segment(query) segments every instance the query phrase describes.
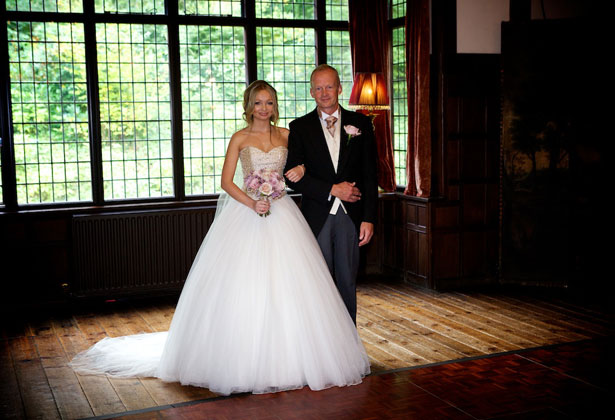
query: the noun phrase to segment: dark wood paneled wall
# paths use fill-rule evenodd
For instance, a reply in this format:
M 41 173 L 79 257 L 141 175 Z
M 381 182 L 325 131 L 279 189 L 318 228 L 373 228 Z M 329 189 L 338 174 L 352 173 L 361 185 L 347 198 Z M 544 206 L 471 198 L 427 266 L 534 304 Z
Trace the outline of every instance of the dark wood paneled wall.
M 0 277 L 2 281 L 2 292 L 0 296 L 0 304 L 27 302 L 31 300 L 37 301 L 56 298 L 62 294 L 62 289 L 70 277 L 72 253 L 71 245 L 70 218 L 55 214 L 5 214 L 0 217 Z
M 500 55 L 456 54 L 456 13 L 454 0 L 446 0 L 432 3 L 432 61 L 431 83 L 432 139 L 432 197 L 425 199 L 401 197 L 403 211 L 404 243 L 403 274 L 407 281 L 431 288 L 443 290 L 493 282 L 497 281 L 499 256 L 499 212 L 500 98 Z
M 434 274 L 434 286 L 440 289 L 493 281 L 497 277 L 499 240 L 499 168 L 500 134 L 499 55 L 469 55 L 452 56 L 446 70 L 444 96 L 444 129 L 442 134 L 443 154 L 443 200 L 434 202 L 433 242 L 434 252 L 441 257 L 434 263 L 441 267 Z
M 77 296 L 97 295 L 103 298 L 114 298 L 130 294 L 149 294 L 153 292 L 178 292 L 183 284 L 183 275 L 190 267 L 192 259 L 213 218 L 215 200 L 150 205 L 125 205 L 108 208 L 67 209 L 52 211 L 33 211 L 0 213 L 0 277 L 2 281 L 0 304 L 13 305 L 65 300 Z M 75 231 L 76 220 L 98 222 L 107 220 L 110 226 L 117 222 L 140 219 L 148 223 L 125 223 L 121 229 L 95 230 L 87 231 L 88 227 Z M 148 283 L 148 271 L 155 266 L 172 274 L 168 276 L 157 272 L 154 276 L 156 281 Z M 88 271 L 95 270 L 97 274 L 86 278 Z M 166 241 L 171 233 L 175 241 Z M 118 249 L 118 241 L 122 241 L 123 249 Z M 151 261 L 151 255 L 157 255 L 157 261 Z M 94 264 L 95 268 L 83 265 Z

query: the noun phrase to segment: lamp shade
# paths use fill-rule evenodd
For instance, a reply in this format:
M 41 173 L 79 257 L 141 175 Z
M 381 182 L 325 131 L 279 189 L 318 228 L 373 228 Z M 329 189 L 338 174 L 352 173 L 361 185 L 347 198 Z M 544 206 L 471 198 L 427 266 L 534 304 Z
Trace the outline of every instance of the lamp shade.
M 382 73 L 357 73 L 355 76 L 353 86 L 348 104 L 355 108 L 378 109 L 389 109 L 389 100 L 386 85 Z

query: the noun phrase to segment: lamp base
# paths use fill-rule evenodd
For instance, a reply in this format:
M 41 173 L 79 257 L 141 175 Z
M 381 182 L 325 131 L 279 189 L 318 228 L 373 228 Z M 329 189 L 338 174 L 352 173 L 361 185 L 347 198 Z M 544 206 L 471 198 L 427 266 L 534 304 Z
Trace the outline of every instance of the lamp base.
M 362 110 L 366 110 L 368 113 L 364 115 L 367 115 L 371 119 L 374 132 L 375 132 L 375 125 L 374 120 L 379 115 L 374 113 L 371 111 L 378 110 L 389 110 L 391 106 L 385 105 L 350 105 L 347 107 L 356 111 Z
M 367 115 L 370 119 L 372 123 L 372 127 L 375 134 L 376 128 L 375 130 L 375 125 L 374 121 L 378 115 L 374 113 L 370 110 L 368 114 Z

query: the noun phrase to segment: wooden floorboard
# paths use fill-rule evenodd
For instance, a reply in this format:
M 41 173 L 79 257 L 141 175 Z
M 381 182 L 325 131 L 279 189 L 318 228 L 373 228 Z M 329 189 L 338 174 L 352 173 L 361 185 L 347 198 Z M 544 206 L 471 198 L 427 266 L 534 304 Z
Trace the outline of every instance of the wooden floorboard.
M 370 405 L 387 411 L 392 419 L 409 412 L 419 416 L 429 412 L 432 418 L 486 418 L 505 415 L 493 407 L 477 409 L 464 401 L 460 393 L 457 401 L 435 397 L 443 389 L 461 380 L 466 388 L 491 385 L 494 376 L 504 382 L 506 374 L 493 373 L 477 359 L 497 353 L 512 352 L 516 357 L 502 362 L 502 373 L 522 367 L 530 377 L 535 370 L 547 369 L 562 373 L 567 367 L 566 354 L 549 358 L 549 345 L 584 342 L 614 335 L 613 312 L 593 303 L 542 293 L 531 294 L 521 291 L 460 292 L 440 293 L 405 284 L 372 282 L 359 285 L 357 326 L 369 356 L 373 374 L 364 383 L 380 387 L 377 392 L 354 387 L 315 393 L 301 389 L 294 404 L 325 404 L 330 394 L 349 398 L 347 406 L 339 403 L 331 413 L 339 418 L 365 418 L 351 400 L 352 396 L 370 399 Z M 153 378 L 133 379 L 75 375 L 67 364 L 72 357 L 105 337 L 168 330 L 176 306 L 174 297 L 154 300 L 123 301 L 4 316 L 0 331 L 0 379 L 0 418 L 57 418 L 66 419 L 100 416 L 212 399 L 216 395 L 205 389 L 164 382 Z M 293 410 L 284 411 L 279 396 L 257 396 L 266 408 L 253 418 L 322 418 L 312 412 L 304 412 L 305 417 L 296 417 Z M 405 377 L 399 370 L 442 363 L 450 364 L 430 375 Z M 234 412 L 229 407 L 242 406 L 244 395 L 217 405 L 218 418 L 227 418 L 219 413 Z M 552 407 L 519 405 L 520 409 L 537 416 L 552 416 Z M 571 371 L 591 383 L 601 383 L 595 374 L 581 366 Z M 459 378 L 456 370 L 469 367 L 480 373 L 480 379 Z M 376 375 L 393 369 L 399 372 L 385 381 Z M 533 354 L 524 353 L 527 348 L 541 348 Z M 519 403 L 512 397 L 503 405 Z M 383 392 L 389 399 L 379 397 Z M 246 402 L 246 410 L 253 402 Z
M 25 417 L 24 405 L 22 403 L 17 376 L 11 354 L 8 340 L 3 340 L 1 344 L 2 348 L 0 352 L 0 406 L 3 416 L 7 418 L 13 418 L 17 419 Z

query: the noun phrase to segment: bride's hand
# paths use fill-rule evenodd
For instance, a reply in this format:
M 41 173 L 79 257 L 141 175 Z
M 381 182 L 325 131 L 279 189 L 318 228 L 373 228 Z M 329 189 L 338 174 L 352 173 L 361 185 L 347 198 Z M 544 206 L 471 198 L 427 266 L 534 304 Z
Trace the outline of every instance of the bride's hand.
M 269 212 L 270 205 L 269 201 L 265 200 L 254 200 L 253 208 L 256 213 L 261 214 L 265 214 L 268 210 Z

